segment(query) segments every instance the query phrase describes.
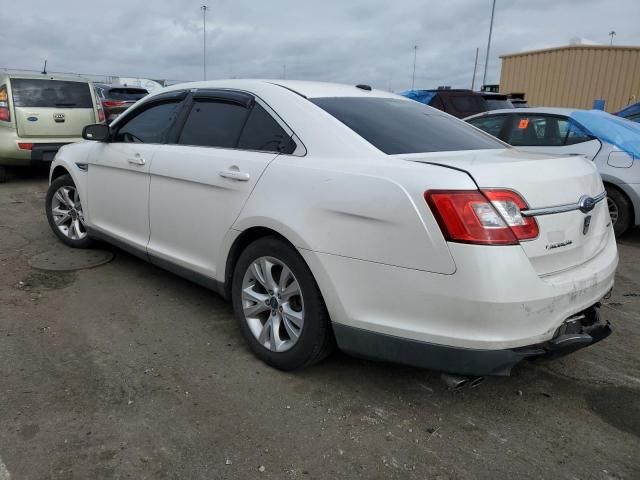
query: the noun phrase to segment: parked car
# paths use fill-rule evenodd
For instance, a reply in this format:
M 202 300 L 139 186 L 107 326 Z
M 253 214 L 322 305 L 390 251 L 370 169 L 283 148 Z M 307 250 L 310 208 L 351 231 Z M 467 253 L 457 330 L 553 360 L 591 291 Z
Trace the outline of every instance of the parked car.
M 7 166 L 29 166 L 51 161 L 57 150 L 63 145 L 81 140 L 81 133 L 84 126 L 105 120 L 100 103 L 94 95 L 91 82 L 80 77 L 45 74 L 27 74 L 15 71 L 0 71 L 0 181 L 4 181 Z
M 69 247 L 85 248 L 100 238 L 153 263 L 213 289 L 231 300 L 245 339 L 258 357 L 273 366 L 287 371 L 317 362 L 329 353 L 335 340 L 339 348 L 352 354 L 471 376 L 509 374 L 513 365 L 526 358 L 563 354 L 604 339 L 611 330 L 599 315 L 599 301 L 612 288 L 618 257 L 602 182 L 593 163 L 580 156 L 544 157 L 522 153 L 457 119 L 420 103 L 363 85 L 353 86 L 296 81 L 228 80 L 174 85 L 143 99 L 108 126 L 100 123 L 84 129 L 85 142 L 61 148 L 52 164 L 45 211 L 53 233 Z
M 570 155 L 584 155 L 593 161 L 602 176 L 607 193 L 607 201 L 616 236 L 621 235 L 634 225 L 640 225 L 640 161 L 636 161 L 621 149 L 601 138 L 596 138 L 590 135 L 576 122 L 569 117 L 577 110 L 573 109 L 539 107 L 523 110 L 498 110 L 470 117 L 465 120 L 473 125 L 521 150 L 547 154 Z
M 527 101 L 525 98 L 525 93 L 517 93 L 513 92 L 515 93 L 509 93 L 508 96 L 509 99 L 514 108 L 525 108 L 529 106 Z
M 515 108 L 511 101 L 509 97 L 505 94 L 496 93 L 488 92 L 482 92 L 482 95 L 486 102 L 486 111 L 494 110 Z
M 450 114 L 458 118 L 462 118 L 489 110 L 487 102 L 484 97 L 485 93 L 462 89 L 434 89 L 432 90 L 412 90 L 401 93 L 404 96 L 438 109 Z M 489 92 L 485 95 L 492 95 Z
M 119 115 L 136 102 L 150 93 L 146 89 L 139 87 L 133 87 L 117 85 L 101 84 L 95 84 L 96 91 L 104 109 L 107 122 L 113 121 Z

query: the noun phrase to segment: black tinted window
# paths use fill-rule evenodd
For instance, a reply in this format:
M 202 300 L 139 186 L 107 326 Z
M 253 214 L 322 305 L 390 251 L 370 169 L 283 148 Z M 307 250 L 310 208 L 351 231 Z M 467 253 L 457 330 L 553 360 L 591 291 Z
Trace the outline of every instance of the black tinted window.
M 287 153 L 292 153 L 295 148 L 295 145 L 285 131 L 263 107 L 255 103 L 240 137 L 238 144 L 238 148 L 252 150 L 269 151 Z
M 177 142 L 184 145 L 205 146 L 229 148 L 235 148 L 248 112 L 246 108 L 238 104 L 215 101 L 197 101 L 193 106 Z
M 507 99 L 504 100 L 486 99 L 486 103 L 487 107 L 488 110 L 509 109 L 514 108 L 514 107 L 511 101 Z
M 491 116 L 486 116 L 469 120 L 468 122 L 474 126 L 494 136 L 499 138 L 508 117 L 505 115 L 493 115 Z
M 567 120 L 556 117 L 536 114 L 530 115 L 517 115 L 510 133 L 508 143 L 515 146 L 561 146 L 565 144 L 565 139 L 567 132 L 568 124 Z
M 136 101 L 146 96 L 148 93 L 145 89 L 131 88 L 112 88 L 106 92 L 105 97 L 109 99 L 128 101 L 132 100 Z
M 175 121 L 180 104 L 179 102 L 175 101 L 166 103 L 158 104 L 144 110 L 126 122 L 118 129 L 115 140 L 122 142 L 155 143 L 165 143 L 169 131 Z
M 454 109 L 460 112 L 472 112 L 477 113 L 486 110 L 485 100 L 481 97 L 477 95 L 453 95 L 449 97 L 449 98 L 452 105 Z
M 71 108 L 93 108 L 93 103 L 89 83 L 82 82 L 36 79 L 12 79 L 11 81 L 14 106 L 19 107 Z
M 445 115 L 434 109 L 415 101 L 390 98 L 373 98 L 357 97 L 355 98 L 316 98 L 311 101 L 335 117 L 376 147 L 387 154 L 404 154 L 425 152 L 504 148 L 503 144 L 472 128 L 464 122 Z

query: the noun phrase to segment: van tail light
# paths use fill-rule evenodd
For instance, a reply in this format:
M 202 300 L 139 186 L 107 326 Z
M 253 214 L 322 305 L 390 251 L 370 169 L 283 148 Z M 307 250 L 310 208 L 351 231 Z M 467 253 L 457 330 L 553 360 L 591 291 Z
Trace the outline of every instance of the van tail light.
M 125 106 L 127 103 L 126 101 L 112 100 L 103 100 L 103 106 L 108 108 Z
M 19 142 L 18 145 L 19 149 L 31 151 L 33 148 L 34 144 L 32 143 L 25 143 Z
M 425 199 L 436 219 L 446 239 L 453 242 L 486 245 L 516 245 L 521 241 L 532 239 L 538 237 L 538 225 L 533 217 L 522 217 L 521 210 L 528 208 L 523 199 L 515 192 L 508 190 L 434 190 L 425 192 Z
M 8 94 L 7 89 L 5 84 L 0 87 L 0 121 L 9 122 L 11 119 L 8 100 Z
M 97 105 L 98 117 L 98 123 L 103 123 L 105 120 L 105 113 L 103 108 L 101 104 L 98 101 Z

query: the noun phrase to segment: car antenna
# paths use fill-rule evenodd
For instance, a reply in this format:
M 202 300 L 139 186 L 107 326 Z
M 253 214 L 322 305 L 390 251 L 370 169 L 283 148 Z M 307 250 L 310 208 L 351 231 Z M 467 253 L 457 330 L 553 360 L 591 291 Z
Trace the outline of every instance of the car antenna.
M 44 64 L 43 71 L 41 73 L 45 75 L 47 74 L 47 59 L 45 59 Z

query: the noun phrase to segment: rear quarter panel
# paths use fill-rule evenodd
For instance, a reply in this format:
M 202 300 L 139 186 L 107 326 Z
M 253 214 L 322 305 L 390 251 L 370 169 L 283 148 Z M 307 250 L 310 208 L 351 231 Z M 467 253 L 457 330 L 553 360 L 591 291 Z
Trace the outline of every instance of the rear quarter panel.
M 259 182 L 235 224 L 233 229 L 242 230 L 255 226 L 264 226 L 274 229 L 290 240 L 297 248 L 395 266 L 451 275 L 457 269 L 442 234 L 423 197 L 425 190 L 445 188 L 475 188 L 466 174 L 445 168 L 409 162 L 399 159 L 377 160 L 372 162 L 339 159 L 335 160 L 282 155 L 272 162 Z

